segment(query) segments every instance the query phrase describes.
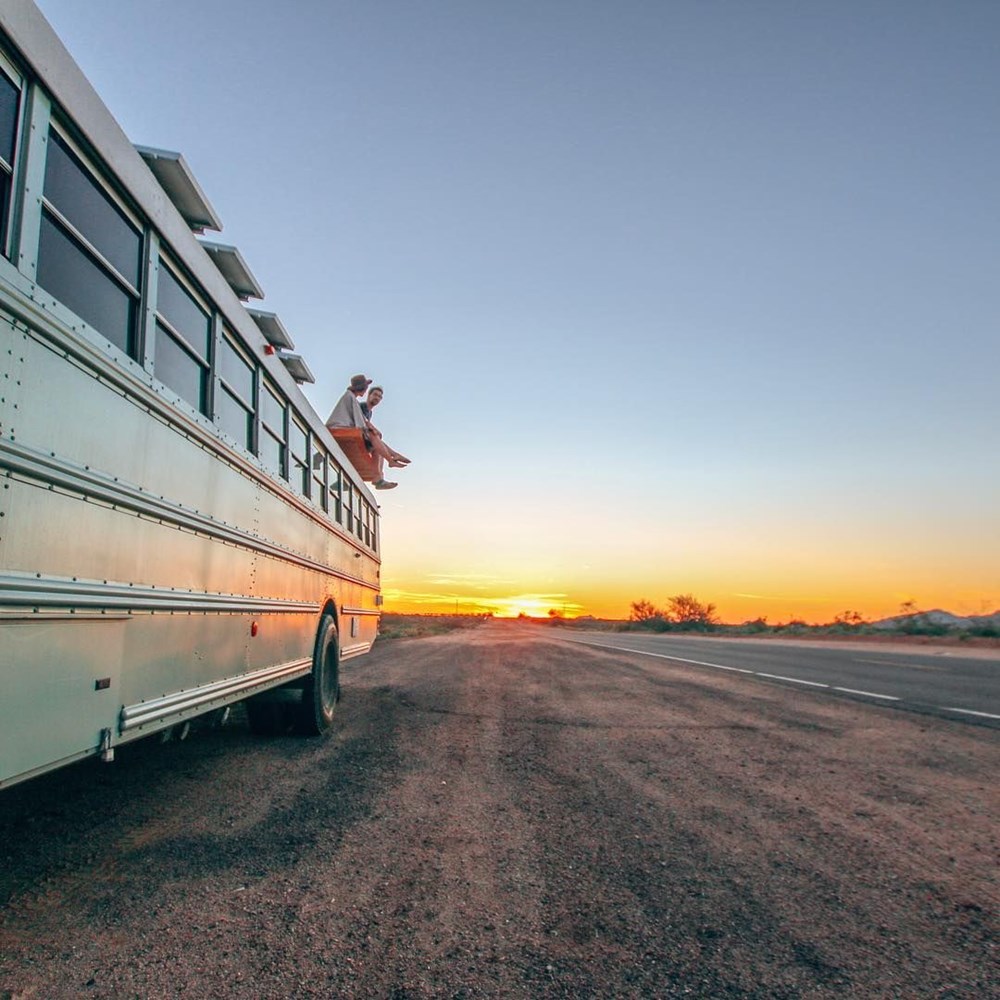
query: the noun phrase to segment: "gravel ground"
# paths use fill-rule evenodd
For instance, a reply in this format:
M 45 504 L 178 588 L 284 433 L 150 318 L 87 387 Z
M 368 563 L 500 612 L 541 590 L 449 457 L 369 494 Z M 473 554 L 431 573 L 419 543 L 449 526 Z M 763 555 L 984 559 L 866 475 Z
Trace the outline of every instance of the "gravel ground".
M 981 998 L 1000 995 L 996 949 L 999 738 L 996 730 L 923 717 L 662 661 L 560 642 L 543 629 L 495 623 L 446 636 L 381 643 L 368 658 L 348 663 L 337 731 L 329 740 L 254 739 L 241 718 L 223 730 L 199 730 L 183 743 L 126 747 L 113 767 L 87 762 L 0 794 L 0 997 L 803 997 Z

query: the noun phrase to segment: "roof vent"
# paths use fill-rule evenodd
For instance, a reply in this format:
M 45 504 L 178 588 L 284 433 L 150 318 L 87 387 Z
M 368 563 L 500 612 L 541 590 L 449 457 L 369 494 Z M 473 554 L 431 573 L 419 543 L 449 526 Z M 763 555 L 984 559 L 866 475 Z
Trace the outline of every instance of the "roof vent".
M 248 313 L 255 322 L 269 344 L 280 350 L 294 350 L 294 344 L 280 320 L 275 313 L 252 309 L 247 309 Z
M 252 274 L 237 248 L 233 246 L 202 240 L 201 244 L 238 297 L 244 301 L 251 298 L 263 298 L 264 292 Z
M 305 362 L 300 355 L 281 352 L 278 356 L 285 366 L 289 373 L 296 382 L 300 384 L 305 383 L 314 383 L 315 379 Z
M 218 231 L 222 229 L 222 224 L 183 157 L 180 153 L 136 145 L 136 149 L 162 188 L 190 228 L 197 233 L 207 230 Z

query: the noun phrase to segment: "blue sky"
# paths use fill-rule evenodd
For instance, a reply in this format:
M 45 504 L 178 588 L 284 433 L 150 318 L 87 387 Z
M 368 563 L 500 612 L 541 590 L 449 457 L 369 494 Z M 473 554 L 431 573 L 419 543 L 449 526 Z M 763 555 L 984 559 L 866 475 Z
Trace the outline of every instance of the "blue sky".
M 226 225 L 220 239 L 238 245 L 318 379 L 309 396 L 324 416 L 354 371 L 365 371 L 387 387 L 378 420 L 390 442 L 415 460 L 384 500 L 384 580 L 391 607 L 421 593 L 460 603 L 537 594 L 544 603 L 626 614 L 629 601 L 692 591 L 737 620 L 765 606 L 772 619 L 858 608 L 873 615 L 892 613 L 904 599 L 973 612 L 1000 605 L 1000 480 L 996 452 L 1000 419 L 1000 200 L 1000 5 L 992 2 L 536 2 L 469 0 L 262 3 L 255 0 L 41 0 L 40 6 L 133 142 L 182 151 Z

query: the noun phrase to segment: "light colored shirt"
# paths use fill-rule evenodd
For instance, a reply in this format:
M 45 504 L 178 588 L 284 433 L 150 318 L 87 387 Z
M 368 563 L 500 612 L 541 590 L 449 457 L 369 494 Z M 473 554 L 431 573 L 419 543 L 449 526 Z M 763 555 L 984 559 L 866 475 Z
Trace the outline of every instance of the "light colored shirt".
M 352 391 L 347 390 L 338 402 L 326 421 L 326 427 L 356 427 L 365 429 L 367 424 L 361 409 L 358 397 Z

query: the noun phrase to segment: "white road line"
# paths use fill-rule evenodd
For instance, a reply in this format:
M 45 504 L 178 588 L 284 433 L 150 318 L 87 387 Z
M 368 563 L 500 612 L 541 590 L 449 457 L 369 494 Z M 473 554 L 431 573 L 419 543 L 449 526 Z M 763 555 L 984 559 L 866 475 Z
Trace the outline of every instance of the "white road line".
M 755 674 L 752 670 L 685 658 L 643 650 L 634 649 L 590 641 L 569 639 L 568 641 L 590 646 L 614 650 L 620 652 L 628 652 L 641 655 L 645 655 L 699 665 L 707 666 L 719 669 L 749 674 Z
M 569 642 L 617 651 L 649 656 L 734 672 L 810 686 L 883 700 L 898 702 L 901 698 L 884 694 L 842 687 L 785 676 L 665 654 L 579 639 L 565 639 Z M 954 707 L 946 707 L 939 710 L 952 712 L 1000 721 L 1000 715 Z M 884 664 L 887 661 L 858 661 Z
M 833 690 L 848 693 L 856 694 L 879 699 L 895 701 L 899 701 L 900 698 L 893 696 L 854 689 L 850 689 L 843 687 L 833 687 Z
M 761 677 L 781 680 L 799 684 L 823 688 L 828 688 L 831 686 L 825 683 L 816 682 L 790 677 L 761 672 L 755 672 L 757 676 Z
M 942 710 L 992 719 L 1000 720 L 1000 715 L 977 711 L 963 709 L 955 707 L 947 707 Z
M 916 669 L 940 672 L 946 669 L 940 666 L 920 664 L 910 662 L 854 658 L 854 662 L 884 666 L 897 666 L 909 669 Z

